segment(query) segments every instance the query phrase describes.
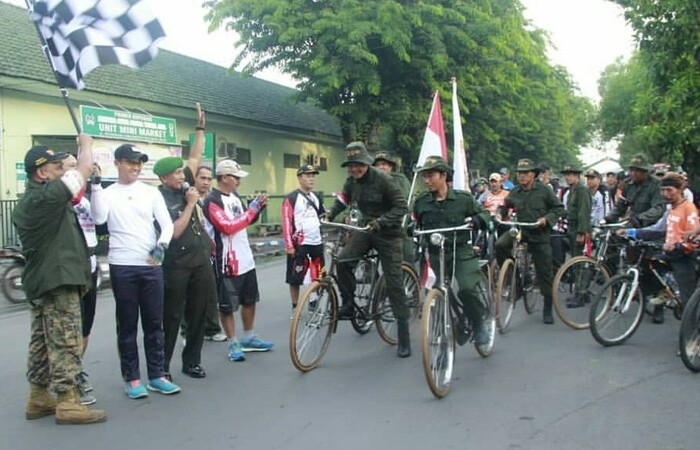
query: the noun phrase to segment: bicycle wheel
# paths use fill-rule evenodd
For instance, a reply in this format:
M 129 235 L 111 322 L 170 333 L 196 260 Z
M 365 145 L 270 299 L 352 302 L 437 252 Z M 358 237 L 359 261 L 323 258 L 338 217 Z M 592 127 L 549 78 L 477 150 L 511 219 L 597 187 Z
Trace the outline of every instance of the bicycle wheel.
M 501 333 L 505 333 L 508 326 L 512 318 L 516 297 L 516 283 L 517 283 L 515 266 L 512 259 L 506 259 L 503 263 L 500 269 L 499 278 L 496 294 L 496 320 L 498 328 Z
M 523 302 L 525 310 L 528 314 L 534 313 L 537 308 L 539 301 L 542 296 L 535 284 L 536 280 L 536 273 L 531 258 L 531 254 L 527 252 L 525 266 L 527 271 L 524 277 L 525 281 L 523 291 Z
M 398 333 L 396 321 L 387 291 L 384 275 L 383 273 L 377 282 L 377 286 L 374 297 L 374 311 L 372 315 L 375 319 L 377 331 L 380 337 L 387 343 L 395 346 L 398 342 Z M 409 310 L 409 327 L 411 327 L 416 321 L 420 319 L 422 306 L 421 299 L 421 291 L 419 279 L 414 269 L 409 264 L 401 263 L 402 279 L 402 288 Z
M 455 344 L 448 301 L 440 289 L 431 289 L 424 300 L 422 311 L 422 327 L 421 340 L 422 360 L 425 377 L 429 387 L 434 396 L 440 398 L 444 397 L 450 390 L 454 364 Z
M 558 270 L 553 281 L 552 298 L 554 308 L 560 320 L 570 327 L 577 330 L 587 329 L 589 325 L 589 313 L 591 300 L 599 295 L 602 287 L 610 278 L 608 270 L 603 264 L 598 264 L 595 259 L 585 256 L 577 256 L 565 262 Z
M 605 346 L 611 346 L 621 344 L 631 337 L 641 323 L 644 311 L 644 298 L 638 286 L 632 291 L 633 275 L 621 274 L 613 277 L 602 286 L 600 294 L 592 301 L 589 313 L 589 324 L 591 332 L 596 341 Z
M 377 275 L 373 273 L 374 271 L 374 265 L 366 259 L 361 259 L 355 267 L 355 273 L 356 285 L 354 301 L 356 306 L 354 315 L 351 319 L 351 324 L 354 330 L 359 334 L 363 335 L 369 332 L 372 328 L 373 322 L 370 317 L 371 313 L 371 304 L 373 281 Z
M 487 344 L 479 346 L 475 344 L 475 348 L 481 357 L 488 357 L 492 353 L 494 345 L 496 332 L 495 307 L 493 297 L 490 288 L 491 283 L 490 276 L 489 266 L 485 265 L 481 272 L 481 277 L 479 282 L 476 287 L 479 298 L 482 304 L 486 306 L 486 311 L 483 319 L 488 331 L 489 340 Z
M 700 288 L 694 292 L 684 309 L 680 327 L 679 338 L 679 347 L 681 359 L 686 367 L 693 372 L 700 372 Z
M 326 281 L 314 281 L 302 295 L 299 300 L 291 322 L 289 343 L 292 362 L 297 369 L 303 372 L 307 372 L 315 368 L 319 363 L 329 346 L 332 334 L 335 330 L 337 321 L 337 296 L 334 288 Z
M 26 302 L 27 300 L 26 294 L 23 288 L 22 279 L 25 267 L 24 265 L 16 262 L 13 262 L 6 267 L 1 276 L 2 282 L 2 290 L 8 300 L 12 303 L 18 304 Z

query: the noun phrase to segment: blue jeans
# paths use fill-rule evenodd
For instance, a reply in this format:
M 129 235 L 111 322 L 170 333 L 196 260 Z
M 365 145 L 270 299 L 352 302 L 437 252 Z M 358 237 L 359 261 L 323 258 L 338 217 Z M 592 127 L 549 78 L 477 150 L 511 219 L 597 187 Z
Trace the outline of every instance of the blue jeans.
M 164 290 L 162 268 L 158 266 L 130 266 L 110 265 L 110 277 L 116 304 L 116 309 L 118 348 L 123 379 L 127 381 L 140 380 L 139 357 L 137 343 L 137 327 L 140 315 L 141 319 L 148 374 L 148 380 L 164 376 L 163 294 Z

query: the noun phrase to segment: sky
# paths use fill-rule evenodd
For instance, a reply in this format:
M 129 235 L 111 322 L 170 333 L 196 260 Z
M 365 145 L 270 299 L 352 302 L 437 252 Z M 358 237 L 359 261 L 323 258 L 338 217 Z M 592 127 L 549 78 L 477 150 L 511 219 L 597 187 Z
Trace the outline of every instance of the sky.
M 545 30 L 550 34 L 551 46 L 548 56 L 553 63 L 567 68 L 582 95 L 598 102 L 597 81 L 603 69 L 620 57 L 627 60 L 634 48 L 631 28 L 626 24 L 620 7 L 606 0 L 521 0 L 525 8 L 524 15 L 537 27 Z M 203 18 L 205 11 L 201 6 L 203 0 L 145 0 L 158 17 L 168 36 L 159 44 L 163 48 L 226 67 L 230 66 L 236 54 L 234 33 L 220 29 L 210 33 Z M 295 81 L 278 71 L 272 69 L 255 75 L 260 78 L 293 87 Z M 584 152 L 584 160 L 591 162 L 604 154 L 591 149 Z M 0 0 L 18 5 L 25 5 L 24 0 Z

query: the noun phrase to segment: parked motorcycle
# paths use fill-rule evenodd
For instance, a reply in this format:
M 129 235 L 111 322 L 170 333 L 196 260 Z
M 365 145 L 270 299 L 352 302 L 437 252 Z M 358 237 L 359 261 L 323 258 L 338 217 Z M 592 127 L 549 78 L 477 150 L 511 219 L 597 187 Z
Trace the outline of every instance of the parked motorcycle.
M 5 246 L 0 249 L 0 262 L 3 262 L 0 266 L 0 279 L 2 283 L 2 290 L 6 298 L 13 303 L 21 303 L 26 302 L 27 298 L 22 283 L 22 278 L 26 264 L 26 260 L 21 251 L 21 247 L 15 246 Z

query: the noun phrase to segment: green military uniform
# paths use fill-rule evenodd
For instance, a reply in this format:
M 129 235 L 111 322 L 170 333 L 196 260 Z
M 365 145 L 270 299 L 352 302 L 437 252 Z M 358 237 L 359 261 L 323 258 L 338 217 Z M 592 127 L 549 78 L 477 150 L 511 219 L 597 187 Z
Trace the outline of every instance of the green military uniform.
M 528 250 L 532 255 L 541 292 L 545 300 L 545 311 L 551 311 L 551 306 L 553 267 L 551 245 L 551 237 L 552 227 L 565 212 L 563 206 L 551 189 L 536 180 L 529 191 L 519 185 L 512 190 L 506 198 L 503 208 L 507 210 L 511 208 L 515 210 L 519 222 L 534 222 L 543 217 L 547 220 L 547 226 L 540 228 L 527 227 L 522 229 L 523 241 L 528 243 Z M 503 233 L 495 244 L 495 250 L 499 265 L 506 259 L 511 257 L 511 253 L 514 237 L 508 233 Z M 518 161 L 518 171 L 534 171 L 537 175 L 537 170 L 532 161 L 526 159 Z
M 610 214 L 604 219 L 609 223 L 616 222 L 628 212 L 631 219 L 635 219 L 639 224 L 633 224 L 638 227 L 643 227 L 651 225 L 657 222 L 662 216 L 665 210 L 659 180 L 652 176 L 648 176 L 644 182 L 636 183 L 630 180 L 626 182 L 622 192 L 622 198 L 617 201 Z M 633 157 L 629 167 L 647 171 L 649 174 L 651 167 L 642 155 L 638 155 Z
M 393 169 L 389 174 L 399 187 L 405 198 L 408 199 L 410 191 L 411 184 L 407 177 L 402 173 L 398 172 L 398 160 L 387 152 L 376 152 L 373 165 L 374 163 L 376 166 L 377 161 L 386 161 L 392 165 Z M 403 260 L 411 264 L 414 262 L 413 240 L 406 234 L 403 239 Z
M 85 240 L 70 203 L 72 195 L 66 185 L 60 180 L 39 183 L 29 179 L 26 184 L 26 191 L 13 212 L 13 222 L 17 230 L 27 262 L 23 278 L 23 286 L 31 305 L 31 335 L 29 347 L 27 378 L 31 384 L 47 388 L 51 384 L 57 393 L 66 393 L 74 388 L 76 375 L 81 371 L 82 337 L 81 326 L 80 299 L 91 283 L 89 262 Z
M 590 235 L 591 231 L 591 219 L 592 199 L 589 190 L 582 183 L 578 183 L 569 189 L 566 207 L 568 228 L 567 233 L 572 257 L 582 255 L 583 244 L 577 244 L 576 239 L 578 234 Z M 582 169 L 567 164 L 561 172 L 562 174 L 571 173 L 582 173 Z
M 402 240 L 405 234 L 401 226 L 402 219 L 408 211 L 405 197 L 395 180 L 382 171 L 371 166 L 373 162 L 364 146 L 359 143 L 350 143 L 346 150 L 346 160 L 342 166 L 354 163 L 364 164 L 368 166 L 367 172 L 359 180 L 349 176 L 344 185 L 341 194 L 342 201 L 337 199 L 328 214 L 333 218 L 351 204 L 356 204 L 362 216 L 363 224 L 377 225 L 378 230 L 368 233 L 353 233 L 339 257 L 342 262 L 338 264 L 338 283 L 344 306 L 352 303 L 352 294 L 355 290 L 355 279 L 353 271 L 354 261 L 361 257 L 371 248 L 377 249 L 385 278 L 391 304 L 396 317 L 400 322 L 409 319 L 409 314 L 402 284 L 402 275 L 400 267 L 402 259 Z
M 465 313 L 475 328 L 481 324 L 486 305 L 481 303 L 475 288 L 480 278 L 479 262 L 472 249 L 470 231 L 459 231 L 456 236 L 456 243 L 454 233 L 445 234 L 445 274 L 448 279 L 452 279 L 454 267 L 454 277 L 457 282 L 458 290 L 456 294 L 462 303 Z M 438 202 L 432 192 L 423 192 L 416 199 L 413 210 L 418 228 L 426 230 L 459 226 L 464 224 L 465 218 L 477 215 L 486 224 L 490 219 L 489 213 L 467 192 L 454 190 L 449 188 L 446 198 Z M 439 267 L 439 248 L 429 245 L 429 254 L 431 267 L 436 271 Z M 453 266 L 453 244 L 455 249 Z
M 186 344 L 182 353 L 183 370 L 201 363 L 201 353 L 204 337 L 207 305 L 216 300 L 216 284 L 210 258 L 211 250 L 211 240 L 202 227 L 201 213 L 197 204 L 181 237 L 172 239 L 166 252 L 163 262 L 164 292 L 164 306 L 163 315 L 165 371 L 170 372 L 170 364 L 179 333 L 183 315 L 186 322 Z M 173 222 L 179 218 L 186 206 L 186 200 L 182 190 L 174 190 L 162 185 L 158 187 L 164 199 Z M 194 177 L 189 167 L 184 167 L 185 179 L 190 185 L 194 185 Z M 182 159 L 178 158 L 177 168 L 182 167 Z M 158 168 L 162 176 L 173 171 L 162 173 L 162 169 Z

